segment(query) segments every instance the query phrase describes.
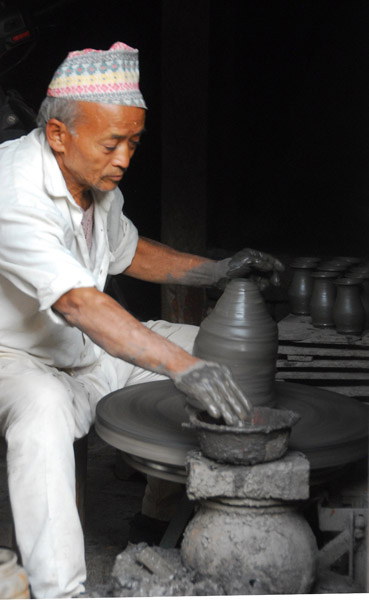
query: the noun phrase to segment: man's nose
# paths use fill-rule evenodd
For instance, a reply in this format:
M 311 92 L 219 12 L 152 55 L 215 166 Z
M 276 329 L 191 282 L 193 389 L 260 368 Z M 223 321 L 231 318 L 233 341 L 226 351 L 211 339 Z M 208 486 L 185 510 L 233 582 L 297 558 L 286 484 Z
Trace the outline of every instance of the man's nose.
M 113 165 L 121 168 L 122 169 L 127 169 L 130 163 L 131 154 L 127 144 L 126 146 L 125 144 L 116 149 L 116 150 L 114 154 L 113 163 Z

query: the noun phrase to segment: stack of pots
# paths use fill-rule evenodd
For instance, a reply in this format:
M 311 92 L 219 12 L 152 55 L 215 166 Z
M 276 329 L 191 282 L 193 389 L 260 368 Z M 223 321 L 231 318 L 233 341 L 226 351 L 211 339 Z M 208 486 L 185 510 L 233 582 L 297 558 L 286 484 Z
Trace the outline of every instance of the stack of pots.
M 369 262 L 365 263 L 355 257 L 338 257 L 320 262 L 318 258 L 296 258 L 291 265 L 293 272 L 291 283 L 288 292 L 291 314 L 310 315 L 313 326 L 319 328 L 335 328 L 338 333 L 360 335 L 364 329 L 369 328 Z

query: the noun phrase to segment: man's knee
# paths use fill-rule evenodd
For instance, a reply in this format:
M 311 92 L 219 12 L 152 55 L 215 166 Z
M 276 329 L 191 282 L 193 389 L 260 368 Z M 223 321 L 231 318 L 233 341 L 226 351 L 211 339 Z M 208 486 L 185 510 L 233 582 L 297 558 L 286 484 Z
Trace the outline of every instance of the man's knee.
M 158 320 L 156 321 L 149 321 L 146 325 L 152 330 L 170 340 L 190 353 L 192 352 L 195 339 L 199 330 L 199 326 L 184 324 L 172 323 L 162 320 Z
M 33 430 L 38 431 L 56 427 L 63 428 L 63 423 L 72 424 L 70 408 L 71 402 L 67 389 L 58 379 L 51 374 L 45 373 L 33 373 L 18 377 L 18 381 L 4 381 L 0 395 L 3 429 L 16 428 L 22 429 L 24 423 L 30 436 Z

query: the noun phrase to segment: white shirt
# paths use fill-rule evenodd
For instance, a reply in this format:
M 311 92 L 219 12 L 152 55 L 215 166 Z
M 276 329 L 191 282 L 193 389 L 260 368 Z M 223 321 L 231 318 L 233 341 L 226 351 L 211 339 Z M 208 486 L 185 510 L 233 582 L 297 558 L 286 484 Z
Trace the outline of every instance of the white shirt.
M 61 171 L 41 129 L 36 129 L 27 136 L 0 144 L 0 354 L 14 350 L 30 354 L 40 359 L 46 364 L 60 368 L 87 367 L 99 358 L 102 350 L 76 328 L 69 326 L 63 318 L 55 313 L 51 307 L 61 295 L 74 288 L 95 287 L 102 292 L 108 274 L 119 274 L 130 265 L 136 250 L 138 238 L 137 230 L 131 221 L 122 214 L 123 197 L 118 188 L 110 192 L 94 192 L 94 224 L 93 253 L 89 253 L 82 226 L 82 210 L 76 203 L 67 188 Z

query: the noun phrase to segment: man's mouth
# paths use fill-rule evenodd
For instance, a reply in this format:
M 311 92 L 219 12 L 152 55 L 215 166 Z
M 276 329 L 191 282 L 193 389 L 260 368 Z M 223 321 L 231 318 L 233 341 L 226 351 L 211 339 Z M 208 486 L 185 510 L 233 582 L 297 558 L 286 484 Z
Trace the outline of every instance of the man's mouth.
M 119 174 L 121 175 L 108 175 L 103 178 L 105 179 L 109 179 L 116 182 L 120 182 L 123 176 L 123 174 Z

